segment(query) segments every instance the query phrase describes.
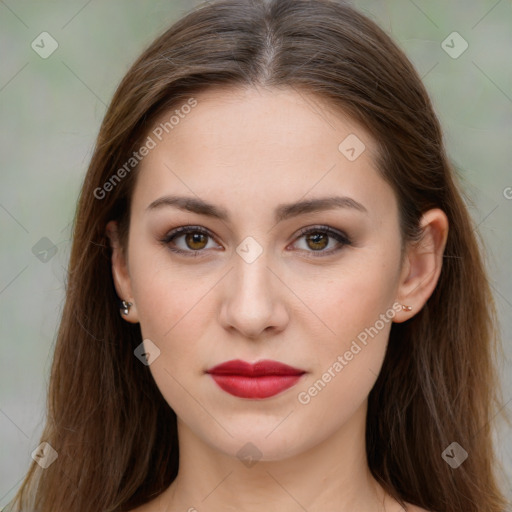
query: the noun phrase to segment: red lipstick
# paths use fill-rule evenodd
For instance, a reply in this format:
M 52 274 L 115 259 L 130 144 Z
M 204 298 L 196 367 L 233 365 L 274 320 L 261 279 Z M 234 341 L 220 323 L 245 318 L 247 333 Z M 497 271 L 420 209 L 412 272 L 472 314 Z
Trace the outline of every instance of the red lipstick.
M 241 360 L 231 360 L 213 367 L 206 371 L 213 379 L 221 389 L 237 397 L 253 399 L 261 399 L 273 396 L 289 388 L 295 384 L 306 371 L 298 369 L 276 361 L 268 360 L 263 360 L 252 364 Z

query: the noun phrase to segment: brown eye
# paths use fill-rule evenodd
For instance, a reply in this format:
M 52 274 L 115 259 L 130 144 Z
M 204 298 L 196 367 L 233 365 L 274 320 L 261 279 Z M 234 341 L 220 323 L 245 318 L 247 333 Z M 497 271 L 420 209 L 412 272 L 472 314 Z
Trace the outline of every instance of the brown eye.
M 185 240 L 187 247 L 194 250 L 198 250 L 203 249 L 206 245 L 208 236 L 202 233 L 197 232 L 193 232 L 185 235 Z
M 311 228 L 305 228 L 301 230 L 301 236 L 299 239 L 303 238 L 305 247 L 299 248 L 315 257 L 327 256 L 339 251 L 345 246 L 352 245 L 352 243 L 348 236 L 343 233 L 333 229 L 328 226 L 318 226 Z M 332 239 L 334 242 L 334 246 L 328 249 Z
M 324 233 L 318 232 L 314 232 L 306 235 L 306 240 L 310 248 L 314 250 L 321 250 L 326 248 L 329 242 L 329 236 Z
M 198 226 L 183 226 L 173 230 L 164 237 L 161 242 L 174 252 L 186 255 L 197 256 L 207 252 L 203 250 L 208 248 L 208 242 L 213 239 L 209 232 Z

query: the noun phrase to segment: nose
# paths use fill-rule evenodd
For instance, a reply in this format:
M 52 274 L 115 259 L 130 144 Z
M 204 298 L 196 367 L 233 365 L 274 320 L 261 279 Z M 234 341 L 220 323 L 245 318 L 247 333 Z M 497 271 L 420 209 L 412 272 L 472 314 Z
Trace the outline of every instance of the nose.
M 249 263 L 237 255 L 234 256 L 234 268 L 229 274 L 225 289 L 225 294 L 220 315 L 220 321 L 225 329 L 236 331 L 245 338 L 256 339 L 262 338 L 265 332 L 270 333 L 277 333 L 282 331 L 290 320 L 283 298 L 287 289 L 274 270 L 270 268 L 264 251 L 255 261 Z

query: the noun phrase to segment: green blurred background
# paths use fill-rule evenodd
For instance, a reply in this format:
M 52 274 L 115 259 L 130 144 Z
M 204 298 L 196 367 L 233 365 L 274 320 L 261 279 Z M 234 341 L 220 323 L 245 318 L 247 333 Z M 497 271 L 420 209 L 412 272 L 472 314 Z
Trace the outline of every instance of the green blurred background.
M 1 237 L 0 262 L 0 314 L 2 351 L 0 378 L 0 508 L 12 498 L 28 467 L 44 423 L 44 410 L 51 358 L 64 296 L 64 278 L 69 252 L 70 227 L 78 194 L 106 106 L 119 82 L 135 58 L 162 30 L 201 2 L 178 0 L 121 0 L 31 1 L 0 0 L 0 149 L 1 165 L 0 214 Z M 504 389 L 503 410 L 512 410 L 512 352 L 511 329 L 512 297 L 510 220 L 512 216 L 512 56 L 512 4 L 510 0 L 453 1 L 391 0 L 356 0 L 351 3 L 383 27 L 404 50 L 422 76 L 444 129 L 447 147 L 463 182 L 469 207 L 487 251 L 487 257 L 500 318 L 506 357 L 500 358 Z M 507 493 L 512 498 L 512 432 L 497 419 L 497 445 L 508 475 Z M 469 43 L 466 52 L 453 59 L 440 45 L 455 30 Z M 43 60 L 30 45 L 44 31 L 59 43 L 55 52 Z M 36 256 L 42 247 L 50 252 Z

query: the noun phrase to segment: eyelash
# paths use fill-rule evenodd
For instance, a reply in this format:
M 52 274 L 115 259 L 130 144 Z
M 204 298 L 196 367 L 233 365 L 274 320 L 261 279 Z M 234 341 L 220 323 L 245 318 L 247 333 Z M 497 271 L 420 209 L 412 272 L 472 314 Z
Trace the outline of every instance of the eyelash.
M 337 248 L 328 250 L 310 251 L 305 251 L 312 253 L 310 257 L 324 257 L 340 251 L 343 247 L 352 245 L 352 242 L 347 235 L 324 225 L 310 227 L 301 229 L 299 239 L 311 233 L 320 233 L 325 234 L 334 239 L 340 244 Z M 200 253 L 205 251 L 204 249 L 198 250 L 184 250 L 169 246 L 171 241 L 186 234 L 193 233 L 200 233 L 213 239 L 214 238 L 209 231 L 199 226 L 183 226 L 173 230 L 167 234 L 160 241 L 163 245 L 167 247 L 173 252 L 184 255 L 188 257 L 201 257 Z

